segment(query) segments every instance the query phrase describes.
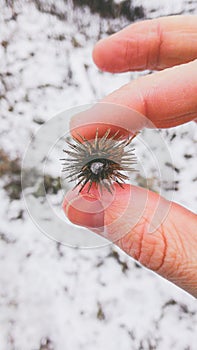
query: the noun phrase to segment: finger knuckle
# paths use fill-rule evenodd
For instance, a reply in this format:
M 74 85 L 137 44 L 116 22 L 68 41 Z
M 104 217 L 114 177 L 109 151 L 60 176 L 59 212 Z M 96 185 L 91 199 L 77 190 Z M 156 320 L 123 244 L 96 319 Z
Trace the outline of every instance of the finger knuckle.
M 163 269 L 164 264 L 165 266 L 165 261 L 167 249 L 167 241 L 161 229 L 154 233 L 149 233 L 148 230 L 149 224 L 148 220 L 144 220 L 136 225 L 131 232 L 121 239 L 118 244 L 120 247 L 122 249 L 135 259 L 139 261 L 142 265 L 156 272 L 158 272 Z
M 167 241 L 164 233 L 163 232 L 162 227 L 155 232 L 153 233 L 146 232 L 145 230 L 141 236 L 140 247 L 138 254 L 138 260 L 141 264 L 150 269 L 156 272 L 158 272 L 163 269 L 163 267 L 165 264 L 166 255 L 167 251 Z

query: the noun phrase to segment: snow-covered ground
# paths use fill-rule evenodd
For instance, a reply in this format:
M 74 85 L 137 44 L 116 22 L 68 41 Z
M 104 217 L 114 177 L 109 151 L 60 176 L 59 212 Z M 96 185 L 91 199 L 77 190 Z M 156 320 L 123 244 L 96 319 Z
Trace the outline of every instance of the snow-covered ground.
M 137 264 L 117 248 L 111 245 L 96 249 L 73 249 L 59 244 L 44 236 L 31 221 L 22 198 L 10 194 L 4 184 L 17 178 L 17 172 L 5 171 L 6 175 L 1 178 L 0 235 L 0 350 L 61 350 L 74 349 L 97 350 L 110 349 L 138 350 L 155 349 L 196 350 L 197 306 L 193 298 L 175 286 Z M 43 122 L 47 122 L 54 114 L 77 105 L 89 103 L 99 99 L 138 75 L 134 73 L 115 75 L 99 72 L 92 62 L 91 53 L 94 43 L 101 37 L 128 24 L 125 18 L 117 19 L 102 19 L 96 14 L 92 15 L 88 9 L 72 11 L 71 1 L 53 1 L 60 10 L 67 15 L 67 19 L 39 11 L 32 1 L 15 1 L 11 7 L 6 6 L 4 1 L 0 0 L 0 142 L 0 147 L 11 159 L 22 158 L 30 138 Z M 175 170 L 174 175 L 177 189 L 174 194 L 174 200 L 195 211 L 197 202 L 196 191 L 195 154 L 196 130 L 193 122 L 189 124 L 161 132 L 171 150 Z M 133 6 L 143 6 L 146 17 L 151 18 L 169 14 L 197 13 L 197 1 L 177 0 L 169 1 L 143 0 L 133 0 Z

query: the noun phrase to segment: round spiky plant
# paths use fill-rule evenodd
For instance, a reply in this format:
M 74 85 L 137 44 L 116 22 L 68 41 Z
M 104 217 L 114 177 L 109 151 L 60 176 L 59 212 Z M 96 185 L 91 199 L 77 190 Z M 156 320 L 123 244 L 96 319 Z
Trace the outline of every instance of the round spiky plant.
M 62 151 L 67 154 L 67 158 L 63 158 L 63 172 L 67 173 L 66 179 L 70 182 L 75 181 L 76 183 L 75 188 L 79 186 L 79 193 L 88 183 L 87 192 L 89 192 L 93 183 L 94 183 L 102 190 L 104 186 L 111 194 L 114 189 L 113 183 L 116 183 L 123 188 L 123 184 L 129 177 L 123 172 L 128 171 L 128 172 L 136 170 L 131 166 L 136 163 L 136 158 L 134 155 L 134 149 L 128 148 L 132 140 L 137 135 L 135 134 L 125 140 L 118 136 L 119 130 L 111 137 L 109 128 L 104 135 L 100 139 L 98 135 L 98 130 L 96 130 L 95 138 L 92 140 L 88 140 L 84 137 L 78 134 L 78 138 L 73 138 L 73 142 L 66 140 L 67 148 Z

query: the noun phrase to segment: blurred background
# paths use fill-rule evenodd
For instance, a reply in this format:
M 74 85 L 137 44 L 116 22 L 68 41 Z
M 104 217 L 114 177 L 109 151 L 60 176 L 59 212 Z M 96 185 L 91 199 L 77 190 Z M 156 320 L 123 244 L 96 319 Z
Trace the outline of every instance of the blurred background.
M 182 14 L 197 14 L 197 0 L 191 0 L 121 0 L 0 0 L 0 178 L 1 214 L 0 231 L 0 350 L 83 350 L 102 349 L 147 350 L 157 349 L 196 350 L 197 318 L 197 306 L 193 298 L 175 286 L 142 267 L 113 245 L 98 249 L 73 249 L 59 244 L 44 236 L 31 221 L 22 197 L 20 180 L 21 164 L 25 149 L 30 139 L 38 129 L 54 115 L 61 111 L 77 105 L 94 102 L 129 81 L 149 72 L 116 74 L 101 73 L 92 62 L 91 54 L 94 44 L 101 38 L 109 35 L 135 21 L 167 15 Z M 175 189 L 174 200 L 195 211 L 197 199 L 195 193 L 197 177 L 195 172 L 194 159 L 196 141 L 195 130 L 191 122 L 186 125 L 160 131 L 170 148 L 174 162 L 165 166 L 171 167 L 174 178 L 173 186 L 166 188 L 166 193 Z M 60 189 L 60 179 L 49 175 L 45 180 L 46 190 L 51 196 L 57 196 Z M 149 187 L 154 187 L 154 176 L 150 172 Z M 144 179 L 139 177 L 139 185 L 144 186 Z M 35 196 L 42 197 L 38 187 Z

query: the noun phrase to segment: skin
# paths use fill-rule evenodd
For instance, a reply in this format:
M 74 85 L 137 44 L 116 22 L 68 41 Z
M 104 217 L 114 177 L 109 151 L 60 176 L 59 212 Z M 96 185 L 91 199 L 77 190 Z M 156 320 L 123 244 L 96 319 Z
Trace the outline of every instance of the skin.
M 93 59 L 97 66 L 102 70 L 114 73 L 136 70 L 154 69 L 159 71 L 140 78 L 127 84 L 106 97 L 103 102 L 110 102 L 120 105 L 130 107 L 144 115 L 159 128 L 173 127 L 197 119 L 197 16 L 173 16 L 139 22 L 131 25 L 119 32 L 98 42 L 93 51 Z M 116 185 L 114 195 L 109 201 L 109 195 L 105 190 L 101 197 L 96 188 L 92 188 L 91 193 L 87 194 L 84 189 L 79 195 L 77 190 L 69 192 L 64 201 L 63 206 L 65 213 L 70 220 L 76 224 L 87 227 L 91 230 L 102 235 L 104 226 L 109 238 L 128 254 L 144 265 L 180 287 L 197 298 L 197 215 L 178 204 L 171 202 L 148 190 L 126 184 L 123 189 Z M 74 118 L 71 126 L 78 132 L 82 132 L 84 136 L 89 137 L 91 128 L 85 128 L 78 125 L 78 118 Z M 166 213 L 164 220 L 159 220 L 161 211 Z M 94 122 L 99 122 L 99 112 L 96 116 Z M 120 232 L 127 232 L 122 236 Z M 129 116 L 126 122 L 130 123 Z M 91 119 L 88 115 L 87 122 Z

